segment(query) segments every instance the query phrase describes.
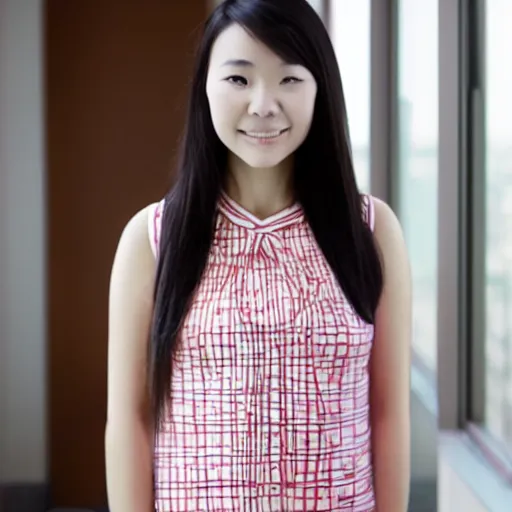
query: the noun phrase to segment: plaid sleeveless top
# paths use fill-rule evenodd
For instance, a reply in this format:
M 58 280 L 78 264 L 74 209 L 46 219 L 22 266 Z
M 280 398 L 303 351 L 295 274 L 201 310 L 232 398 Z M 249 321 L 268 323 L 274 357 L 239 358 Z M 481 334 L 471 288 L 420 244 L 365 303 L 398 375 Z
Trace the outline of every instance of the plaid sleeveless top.
M 155 508 L 157 512 L 300 511 L 340 511 L 367 512 L 375 509 L 371 455 L 369 408 L 369 365 L 374 329 L 357 315 L 347 301 L 306 220 L 301 206 L 297 204 L 261 221 L 224 194 L 219 201 L 215 235 L 204 276 L 183 326 L 182 339 L 174 366 L 172 383 L 173 409 L 163 429 L 156 433 L 154 453 Z M 149 223 L 151 245 L 157 258 L 164 201 L 152 206 Z M 371 196 L 364 196 L 364 218 L 373 231 L 374 211 Z

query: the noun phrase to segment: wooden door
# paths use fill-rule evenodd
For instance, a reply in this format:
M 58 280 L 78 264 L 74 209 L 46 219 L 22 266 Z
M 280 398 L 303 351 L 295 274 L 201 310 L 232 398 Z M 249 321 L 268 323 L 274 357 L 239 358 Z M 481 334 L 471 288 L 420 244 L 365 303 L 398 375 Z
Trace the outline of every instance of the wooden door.
M 49 475 L 54 506 L 100 506 L 106 503 L 104 460 L 104 431 L 106 414 L 107 306 L 110 271 L 117 242 L 123 226 L 138 209 L 162 196 L 170 182 L 171 161 L 182 126 L 187 86 L 198 29 L 208 10 L 208 0 L 147 0 L 143 2 L 106 0 L 47 0 L 45 14 L 48 243 L 48 294 L 49 338 L 48 357 L 49 393 Z

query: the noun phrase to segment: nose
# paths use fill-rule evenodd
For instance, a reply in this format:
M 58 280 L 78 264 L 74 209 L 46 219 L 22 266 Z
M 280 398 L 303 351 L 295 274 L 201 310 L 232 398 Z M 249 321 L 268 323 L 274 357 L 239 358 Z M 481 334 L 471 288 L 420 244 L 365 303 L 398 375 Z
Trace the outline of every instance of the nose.
M 271 88 L 259 87 L 253 91 L 253 94 L 250 100 L 248 111 L 250 115 L 255 115 L 263 118 L 276 116 L 279 112 L 280 106 L 275 94 Z

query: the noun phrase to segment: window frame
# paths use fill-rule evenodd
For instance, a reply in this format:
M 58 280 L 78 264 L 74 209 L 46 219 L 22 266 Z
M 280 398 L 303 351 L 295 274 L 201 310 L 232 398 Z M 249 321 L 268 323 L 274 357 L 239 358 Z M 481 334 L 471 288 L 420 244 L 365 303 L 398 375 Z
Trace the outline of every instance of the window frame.
M 466 106 L 467 114 L 463 122 L 466 127 L 468 164 L 467 227 L 467 251 L 470 261 L 468 266 L 469 296 L 467 329 L 468 333 L 467 341 L 468 363 L 467 372 L 468 391 L 466 397 L 466 414 L 464 418 L 464 425 L 470 438 L 478 447 L 491 466 L 508 484 L 512 486 L 512 448 L 494 437 L 485 429 L 487 373 L 486 366 L 486 248 L 486 199 L 487 195 L 486 138 L 486 0 L 464 0 L 462 6 L 465 23 L 465 31 L 466 91 Z
M 467 288 L 469 282 L 467 278 L 468 254 L 466 250 L 468 229 L 466 224 L 467 186 L 467 152 L 465 90 L 466 61 L 463 57 L 465 26 L 460 0 L 439 1 L 439 83 L 439 94 L 438 227 L 438 270 L 437 383 L 439 406 L 439 429 L 456 430 L 464 427 L 467 387 L 466 363 L 467 355 Z
M 512 495 L 510 472 L 499 456 L 494 442 L 478 425 L 485 416 L 485 312 L 483 305 L 485 245 L 482 240 L 485 205 L 485 175 L 481 170 L 485 168 L 485 96 L 483 92 L 485 64 L 485 0 L 438 0 L 439 31 L 438 54 L 439 75 L 438 162 L 438 206 L 437 369 L 434 375 L 412 350 L 411 388 L 439 423 L 439 454 L 474 491 L 481 501 L 494 510 L 500 510 Z M 398 171 L 399 142 L 398 93 L 398 0 L 371 0 L 371 25 L 370 192 L 390 204 L 400 218 Z M 325 20 L 329 27 L 329 3 L 336 0 L 325 0 Z
M 438 59 L 439 63 L 438 174 L 438 206 L 437 371 L 433 374 L 412 351 L 412 385 L 428 409 L 437 417 L 440 433 L 440 450 L 449 445 L 452 451 L 453 442 L 444 438 L 454 431 L 464 437 L 460 450 L 471 446 L 497 477 L 512 482 L 510 469 L 504 464 L 494 443 L 477 424 L 483 420 L 485 408 L 485 312 L 483 305 L 485 246 L 482 239 L 485 205 L 485 174 L 481 171 L 485 165 L 485 96 L 483 87 L 485 83 L 485 0 L 438 0 L 439 28 Z M 371 0 L 371 122 L 370 145 L 371 193 L 387 202 L 399 215 L 398 152 L 399 145 L 398 92 L 398 0 Z M 474 487 L 480 486 L 476 477 Z
M 438 256 L 440 264 L 438 271 L 438 364 L 437 380 L 439 409 L 438 419 L 440 432 L 458 431 L 466 436 L 473 449 L 480 454 L 498 478 L 508 484 L 512 484 L 512 465 L 504 454 L 504 446 L 484 430 L 486 385 L 485 336 L 485 256 L 486 252 L 485 235 L 486 174 L 485 139 L 485 0 L 439 0 L 439 199 Z

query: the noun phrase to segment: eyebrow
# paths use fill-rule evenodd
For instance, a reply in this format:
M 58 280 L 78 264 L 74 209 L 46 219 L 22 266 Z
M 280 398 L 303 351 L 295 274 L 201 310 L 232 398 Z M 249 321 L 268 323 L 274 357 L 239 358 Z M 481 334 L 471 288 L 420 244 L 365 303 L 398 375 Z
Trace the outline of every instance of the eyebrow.
M 235 67 L 254 67 L 254 63 L 250 61 L 243 59 L 230 59 L 223 63 L 222 67 L 230 66 Z M 282 67 L 289 66 L 294 66 L 295 64 L 290 63 L 286 62 L 282 62 Z
M 247 60 L 243 59 L 232 59 L 227 61 L 222 64 L 222 67 L 228 66 L 239 67 L 253 67 L 254 65 L 253 63 Z

